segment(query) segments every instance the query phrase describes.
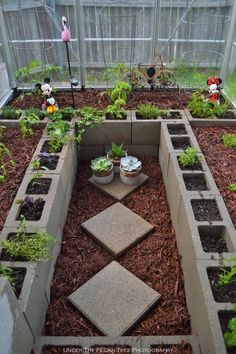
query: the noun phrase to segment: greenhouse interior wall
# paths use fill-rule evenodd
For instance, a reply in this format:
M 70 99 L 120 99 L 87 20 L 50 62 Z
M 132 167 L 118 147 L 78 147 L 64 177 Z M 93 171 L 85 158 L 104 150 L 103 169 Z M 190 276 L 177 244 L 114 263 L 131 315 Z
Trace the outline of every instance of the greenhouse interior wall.
M 157 63 L 157 53 L 161 53 L 166 66 L 174 71 L 180 88 L 206 88 L 206 78 L 210 75 L 221 75 L 225 92 L 232 102 L 236 103 L 236 29 L 235 2 L 231 0 L 147 0 L 143 1 L 85 0 L 0 0 L 0 15 L 1 25 L 0 42 L 0 87 L 1 91 L 0 100 L 4 99 L 12 88 L 21 88 L 26 89 L 30 87 L 30 83 L 22 80 L 20 75 L 22 68 L 32 65 L 45 66 L 52 65 L 60 68 L 53 78 L 54 87 L 63 88 L 69 87 L 67 59 L 65 45 L 61 40 L 61 17 L 66 15 L 72 37 L 69 46 L 73 76 L 78 77 L 80 82 L 80 87 L 101 87 L 112 84 L 104 73 L 104 69 L 115 66 L 121 63 L 133 68 L 139 63 Z

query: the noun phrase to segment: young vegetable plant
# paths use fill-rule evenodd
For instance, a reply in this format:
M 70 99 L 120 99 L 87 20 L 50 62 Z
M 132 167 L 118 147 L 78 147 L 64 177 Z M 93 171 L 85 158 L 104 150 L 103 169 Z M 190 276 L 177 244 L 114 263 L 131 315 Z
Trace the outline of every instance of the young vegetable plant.
M 0 111 L 0 115 L 1 119 L 10 120 L 15 120 L 19 119 L 19 118 L 23 111 L 19 109 L 20 110 L 17 110 L 11 107 L 7 106 L 5 107 L 1 110 Z
M 39 110 L 35 108 L 31 108 L 27 110 L 26 110 L 23 118 L 21 119 L 20 124 L 22 135 L 24 138 L 28 135 L 30 135 L 31 136 L 33 134 L 32 125 L 38 125 L 40 121 L 40 117 L 41 113 L 40 110 Z
M 220 269 L 221 273 L 220 272 L 218 281 L 219 285 L 224 286 L 229 284 L 232 280 L 232 279 L 236 274 L 236 266 L 231 266 L 229 271 L 228 271 L 223 268 Z
M 155 119 L 159 118 L 162 112 L 161 109 L 160 109 L 152 104 L 139 104 L 137 108 L 137 112 L 138 116 L 142 117 L 142 119 Z
M 229 148 L 233 148 L 236 147 L 236 134 L 232 134 L 228 133 L 230 134 L 224 134 L 222 137 L 223 142 L 225 147 Z
M 5 144 L 0 141 L 0 183 L 4 183 L 6 179 L 7 175 L 7 167 L 8 159 L 10 164 L 10 165 L 14 166 L 15 163 L 14 162 L 12 158 L 11 159 L 11 154 L 9 150 L 6 146 Z
M 228 326 L 229 331 L 228 331 L 224 334 L 224 338 L 225 342 L 227 348 L 236 348 L 236 316 L 235 316 L 229 320 L 228 324 L 227 328 Z M 233 309 L 236 313 L 236 304 L 233 305 Z
M 110 115 L 113 119 L 121 119 L 125 117 L 126 115 L 125 109 L 123 107 L 126 105 L 127 101 L 127 92 L 131 92 L 131 86 L 127 83 L 123 81 L 119 81 L 121 82 L 117 82 L 115 88 L 111 91 L 110 96 L 112 103 L 112 104 L 107 106 L 106 110 L 106 114 Z
M 26 225 L 25 218 L 21 216 L 21 220 L 15 237 L 16 238 L 7 240 L 5 239 L 0 241 L 0 247 L 12 257 L 22 257 L 29 261 L 46 261 L 51 259 L 48 253 L 50 245 L 56 242 L 55 238 L 44 231 L 40 230 L 30 235 L 26 233 Z
M 110 159 L 111 158 L 115 160 L 119 160 L 120 158 L 125 156 L 126 155 L 126 151 L 123 148 L 123 144 L 119 145 L 118 145 L 113 142 L 110 148 L 106 151 Z
M 236 184 L 231 184 L 228 186 L 228 190 L 234 192 L 232 191 L 236 191 Z
M 80 119 L 77 124 L 77 131 L 75 139 L 76 140 L 78 144 L 80 144 L 84 133 L 86 128 L 91 127 L 92 127 L 96 124 L 98 124 L 102 123 L 102 121 L 103 111 L 97 109 L 92 107 L 89 107 L 85 106 L 77 111 L 80 118 Z
M 49 144 L 50 148 L 50 152 L 55 153 L 59 151 L 61 149 L 65 142 L 69 141 L 71 137 L 70 130 L 71 132 L 71 126 L 68 122 L 63 120 L 62 118 L 62 114 L 58 112 L 55 113 L 51 115 L 52 121 L 48 122 L 46 127 L 47 129 L 48 135 L 50 139 Z
M 215 117 L 221 117 L 227 112 L 228 108 L 228 104 L 224 103 L 220 105 L 219 106 L 217 102 L 208 101 L 204 96 L 201 91 L 197 92 L 192 93 L 191 99 L 188 103 L 188 107 L 190 110 L 193 116 L 200 118 L 207 118 L 211 119 Z
M 189 166 L 197 163 L 198 161 L 197 151 L 196 149 L 192 147 L 188 147 L 186 150 L 178 155 L 178 159 L 181 166 Z

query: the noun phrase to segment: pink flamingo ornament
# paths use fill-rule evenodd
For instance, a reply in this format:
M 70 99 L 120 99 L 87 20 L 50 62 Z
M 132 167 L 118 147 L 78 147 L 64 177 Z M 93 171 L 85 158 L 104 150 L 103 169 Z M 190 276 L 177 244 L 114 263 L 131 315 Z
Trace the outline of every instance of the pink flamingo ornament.
M 69 29 L 68 29 L 66 24 L 67 22 L 67 20 L 65 16 L 63 16 L 62 19 L 63 31 L 61 33 L 61 38 L 63 42 L 70 42 L 71 38 L 71 35 Z

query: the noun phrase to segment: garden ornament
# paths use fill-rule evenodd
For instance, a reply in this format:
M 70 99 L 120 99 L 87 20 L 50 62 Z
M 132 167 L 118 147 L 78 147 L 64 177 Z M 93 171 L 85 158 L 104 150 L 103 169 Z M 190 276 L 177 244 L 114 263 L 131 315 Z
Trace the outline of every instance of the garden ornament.
M 51 114 L 58 110 L 58 106 L 55 100 L 52 96 L 51 93 L 52 89 L 49 84 L 50 83 L 44 83 L 41 87 L 41 89 L 43 93 L 44 100 L 42 106 L 43 111 L 45 111 L 49 114 Z
M 216 103 L 220 104 L 219 101 L 220 91 L 220 87 L 219 87 L 222 82 L 222 79 L 221 79 L 216 76 L 214 78 L 208 77 L 207 82 L 208 87 L 209 85 L 209 98 L 208 100 L 212 102 L 218 102 Z

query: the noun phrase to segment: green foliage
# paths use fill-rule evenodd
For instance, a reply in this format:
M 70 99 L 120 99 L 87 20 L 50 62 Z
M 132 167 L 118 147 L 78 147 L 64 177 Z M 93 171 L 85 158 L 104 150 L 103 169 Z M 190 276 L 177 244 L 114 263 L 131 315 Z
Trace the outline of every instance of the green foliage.
M 178 155 L 178 159 L 180 164 L 181 165 L 185 167 L 186 166 L 192 165 L 198 162 L 197 151 L 196 149 L 192 147 L 188 147 L 186 150 Z
M 58 111 L 58 113 L 62 115 L 62 119 L 67 120 L 69 120 L 75 116 L 76 110 L 75 110 L 71 107 L 63 107 L 65 108 L 60 108 Z
M 2 134 L 4 130 L 6 127 L 1 125 L 0 126 L 0 139 L 2 139 Z
M 107 151 L 107 155 L 108 154 L 110 158 L 117 159 L 117 160 L 124 156 L 125 156 L 126 153 L 124 149 L 123 148 L 123 144 L 119 145 L 118 145 L 114 143 L 112 143 L 111 149 L 110 147 Z
M 228 323 L 228 326 L 227 326 L 230 331 L 228 331 L 224 334 L 224 338 L 226 346 L 226 347 L 231 348 L 236 348 L 236 316 L 232 318 L 231 318 Z M 236 304 L 233 305 L 233 309 L 236 313 Z
M 112 82 L 110 83 L 114 84 L 118 81 L 122 81 L 124 77 L 126 70 L 127 72 L 127 67 L 122 63 L 118 63 L 116 66 L 112 67 L 107 67 L 103 72 L 102 76 L 102 80 Z
M 226 103 L 220 104 L 219 106 L 217 102 L 207 101 L 200 91 L 192 93 L 190 101 L 188 103 L 188 107 L 194 117 L 211 119 L 215 117 L 221 117 L 227 112 L 228 108 L 228 104 Z
M 48 249 L 50 245 L 56 242 L 54 237 L 41 230 L 39 230 L 35 233 L 31 235 L 26 235 L 26 226 L 25 219 L 22 217 L 14 239 L 7 240 L 5 239 L 0 241 L 0 247 L 6 251 L 11 257 L 22 257 L 29 261 L 46 261 L 51 258 L 48 253 Z
M 20 110 L 17 110 L 9 106 L 4 107 L 1 111 L 0 110 L 1 119 L 12 120 L 17 120 L 19 118 L 23 111 L 19 109 Z
M 110 93 L 110 98 L 112 102 L 112 104 L 107 106 L 106 111 L 107 114 L 111 115 L 112 118 L 117 119 L 123 119 L 121 118 L 125 115 L 125 111 L 123 107 L 124 105 L 125 107 L 127 100 L 127 92 L 131 92 L 131 86 L 127 83 L 123 81 L 119 81 L 121 82 L 117 82 L 115 87 Z
M 0 261 L 0 278 L 1 276 L 7 278 L 11 285 L 14 287 L 13 285 L 14 280 L 12 276 L 12 268 L 8 267 L 2 265 Z
M 14 162 L 12 158 L 11 159 L 11 154 L 9 150 L 6 146 L 5 144 L 0 141 L 0 183 L 4 183 L 6 179 L 7 175 L 7 166 L 8 160 L 11 165 L 14 166 Z
M 162 112 L 160 109 L 152 104 L 139 104 L 137 108 L 137 113 L 144 119 L 155 119 L 159 118 Z
M 112 162 L 108 159 L 105 157 L 99 157 L 91 161 L 91 166 L 92 170 L 98 171 L 100 172 L 107 171 L 111 168 L 112 164 Z
M 27 110 L 26 109 L 24 116 L 20 121 L 20 125 L 23 138 L 24 138 L 28 135 L 33 135 L 33 130 L 31 126 L 34 125 L 38 125 L 40 121 L 40 117 L 41 113 L 39 109 L 35 108 L 31 108 Z
M 231 266 L 229 271 L 223 268 L 220 268 L 221 274 L 220 272 L 218 281 L 219 285 L 224 286 L 229 284 L 234 276 L 236 275 L 236 266 Z
M 70 131 L 71 133 L 71 126 L 68 122 L 63 120 L 62 118 L 62 114 L 59 112 L 55 112 L 55 113 L 51 115 L 51 117 L 52 121 L 48 122 L 46 127 L 47 129 L 48 135 L 50 139 L 49 144 L 50 148 L 50 152 L 54 152 L 55 153 L 59 151 L 64 144 L 66 142 L 70 140 L 71 136 Z
M 228 186 L 228 190 L 231 191 L 236 191 L 236 184 L 231 184 Z
M 80 144 L 84 133 L 86 128 L 91 127 L 102 122 L 103 111 L 97 109 L 92 107 L 88 107 L 86 106 L 78 110 L 78 115 L 80 116 L 80 120 L 77 124 L 77 133 L 75 138 L 78 143 L 79 144 Z
M 222 138 L 223 142 L 225 147 L 229 148 L 233 148 L 236 147 L 236 134 L 224 134 Z

